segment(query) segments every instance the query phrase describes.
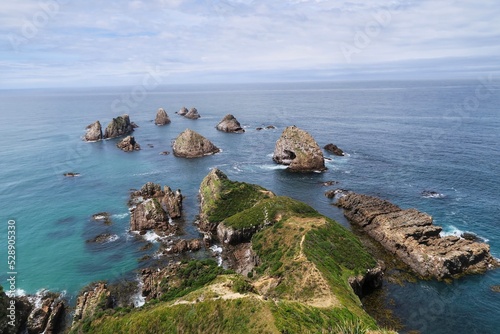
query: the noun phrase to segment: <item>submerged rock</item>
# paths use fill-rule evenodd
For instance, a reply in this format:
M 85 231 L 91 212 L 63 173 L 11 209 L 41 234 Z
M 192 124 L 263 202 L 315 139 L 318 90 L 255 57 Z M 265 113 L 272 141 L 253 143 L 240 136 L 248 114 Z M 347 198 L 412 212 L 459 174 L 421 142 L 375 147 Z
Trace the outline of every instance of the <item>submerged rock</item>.
M 198 133 L 189 129 L 187 129 L 179 135 L 175 140 L 172 146 L 173 150 L 175 156 L 179 157 L 192 158 L 200 157 L 217 153 L 221 150 L 214 145 L 214 144 L 204 137 Z
M 171 121 L 168 115 L 164 109 L 163 108 L 159 108 L 157 112 L 155 120 L 155 124 L 161 126 L 171 123 Z
M 63 174 L 65 177 L 76 177 L 80 176 L 80 173 L 71 172 L 68 172 Z
M 85 142 L 86 141 L 98 141 L 103 139 L 102 127 L 99 121 L 96 121 L 86 127 L 86 133 L 84 137 Z
M 184 116 L 184 117 L 195 120 L 201 117 L 198 112 L 196 108 L 192 107 Z
M 335 155 L 339 156 L 343 156 L 345 155 L 342 149 L 341 149 L 337 146 L 332 143 L 330 143 L 325 146 L 324 147 L 325 150 Z
M 126 137 L 118 143 L 117 142 L 117 147 L 122 150 L 126 152 L 128 152 L 137 151 L 141 149 L 139 144 L 136 142 L 134 137 L 132 136 L 128 136 Z
M 314 139 L 309 133 L 294 126 L 288 126 L 283 132 L 276 144 L 273 156 L 273 160 L 277 163 L 289 166 L 289 169 L 293 171 L 307 172 L 312 171 L 322 171 L 326 170 L 323 153 Z
M 104 243 L 110 241 L 113 236 L 112 234 L 107 233 L 103 233 L 91 239 L 86 240 L 87 243 Z
M 108 139 L 117 137 L 130 134 L 134 131 L 134 126 L 131 124 L 129 116 L 125 114 L 125 115 L 114 118 L 108 125 L 105 130 L 103 138 Z
M 241 126 L 237 119 L 231 114 L 228 114 L 222 119 L 216 127 L 219 131 L 234 133 L 242 133 L 246 131 L 241 127 Z
M 344 214 L 351 223 L 360 227 L 370 236 L 412 268 L 416 273 L 423 277 L 430 278 L 444 279 L 456 277 L 464 274 L 481 272 L 499 265 L 490 253 L 489 245 L 453 236 L 440 237 L 442 228 L 434 225 L 431 216 L 413 209 L 404 210 L 389 202 L 378 198 L 354 193 L 349 193 L 338 200 L 337 205 L 344 209 Z

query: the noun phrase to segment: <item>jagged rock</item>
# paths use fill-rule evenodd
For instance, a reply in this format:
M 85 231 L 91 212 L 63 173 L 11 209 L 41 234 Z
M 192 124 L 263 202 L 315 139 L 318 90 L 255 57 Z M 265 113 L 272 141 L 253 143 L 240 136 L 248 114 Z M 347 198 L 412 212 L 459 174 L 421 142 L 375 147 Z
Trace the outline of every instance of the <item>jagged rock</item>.
M 92 215 L 92 220 L 99 222 L 103 222 L 106 225 L 111 225 L 112 223 L 112 221 L 110 217 L 110 214 L 106 212 L 100 212 Z
M 132 136 L 127 136 L 117 144 L 117 147 L 122 150 L 126 152 L 136 151 L 141 149 L 139 144 L 136 142 L 134 137 Z
M 93 284 L 79 295 L 77 299 L 75 311 L 73 319 L 73 324 L 81 320 L 91 317 L 98 312 L 112 307 L 112 301 L 111 294 L 106 284 L 102 282 L 98 282 Z
M 35 334 L 44 333 L 49 334 L 58 333 L 62 328 L 64 319 L 63 317 L 66 307 L 65 303 L 61 300 L 61 296 L 60 294 L 44 291 L 41 296 L 36 296 L 41 299 L 39 307 L 33 306 L 26 321 L 26 329 L 29 334 Z M 33 300 L 30 304 L 35 305 Z M 28 296 L 28 301 L 31 297 L 33 299 L 33 297 Z
M 159 108 L 157 112 L 155 120 L 155 124 L 161 126 L 169 124 L 171 121 L 165 110 L 163 108 Z
M 126 115 L 120 116 L 115 118 L 110 122 L 105 130 L 103 138 L 106 139 L 113 138 L 129 134 L 134 131 L 134 128 L 130 121 L 129 116 L 125 114 Z
M 344 156 L 344 152 L 337 146 L 332 143 L 330 143 L 325 146 L 324 147 L 325 150 L 335 155 L 340 156 Z
M 86 141 L 98 141 L 103 139 L 102 127 L 99 121 L 95 121 L 97 122 L 91 124 L 86 127 L 86 133 L 84 137 L 85 142 Z
M 201 117 L 198 112 L 196 108 L 191 108 L 184 116 L 184 117 L 195 120 Z
M 174 194 L 170 187 L 166 186 L 164 188 L 164 196 L 162 202 L 165 206 L 170 217 L 173 219 L 181 217 L 182 209 L 182 205 L 183 197 L 180 189 L 177 189 Z
M 288 126 L 283 132 L 276 144 L 273 156 L 273 160 L 277 163 L 289 166 L 289 170 L 302 172 L 315 171 L 322 171 L 326 170 L 323 153 L 318 145 L 309 133 L 294 126 Z
M 176 113 L 182 116 L 184 116 L 189 112 L 187 108 L 183 106 L 183 107 Z
M 338 183 L 337 181 L 329 180 L 331 181 L 326 181 L 321 183 L 323 187 L 324 186 L 326 187 L 334 185 Z
M 250 241 L 254 234 L 262 229 L 262 225 L 256 225 L 251 227 L 245 228 L 235 229 L 231 227 L 227 227 L 224 223 L 219 223 L 217 227 L 217 236 L 218 240 L 224 244 L 234 245 Z
M 179 188 L 175 193 L 166 185 L 162 191 L 160 184 L 148 182 L 138 191 L 133 192 L 129 201 L 131 216 L 130 226 L 132 231 L 144 232 L 152 229 L 164 232 L 175 232 L 177 228 L 176 224 L 171 224 L 169 218 L 175 219 L 182 215 L 182 203 L 183 197 Z
M 241 127 L 241 126 L 237 119 L 231 114 L 228 114 L 222 119 L 216 127 L 219 130 L 225 132 L 238 133 L 242 133 L 246 131 Z
M 176 242 L 170 247 L 166 250 L 167 255 L 168 254 L 175 254 L 184 253 L 190 251 L 196 251 L 200 250 L 203 246 L 203 241 L 199 239 L 190 239 L 192 240 L 181 239 Z
M 378 262 L 376 267 L 370 269 L 363 275 L 359 275 L 355 277 L 349 277 L 348 282 L 358 297 L 362 298 L 371 292 L 381 287 L 383 282 L 384 273 L 385 265 L 382 261 Z
M 494 293 L 495 292 L 500 293 L 500 285 L 494 285 L 496 286 L 492 286 L 491 289 Z
M 256 130 L 259 131 L 263 130 L 263 128 L 261 127 L 257 127 Z
M 173 150 L 175 156 L 189 158 L 202 157 L 202 156 L 214 154 L 220 151 L 214 144 L 204 137 L 198 133 L 189 129 L 187 129 L 179 135 L 175 140 L 172 146 Z
M 440 237 L 442 228 L 434 225 L 431 216 L 413 209 L 404 210 L 389 202 L 378 198 L 354 193 L 349 193 L 338 200 L 337 205 L 344 209 L 344 214 L 350 222 L 361 227 L 367 234 L 377 241 L 389 251 L 397 256 L 422 277 L 442 279 L 457 277 L 463 274 L 481 272 L 500 265 L 491 255 L 489 245 L 468 240 L 454 236 Z

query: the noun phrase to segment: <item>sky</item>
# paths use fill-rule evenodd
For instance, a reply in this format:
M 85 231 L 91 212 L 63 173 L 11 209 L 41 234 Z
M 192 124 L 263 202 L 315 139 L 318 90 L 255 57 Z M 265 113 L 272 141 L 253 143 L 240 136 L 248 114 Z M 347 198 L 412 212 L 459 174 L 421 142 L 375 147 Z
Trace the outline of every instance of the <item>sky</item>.
M 500 76 L 500 2 L 496 0 L 349 0 L 130 0 L 18 0 L 0 2 L 0 89 L 23 88 L 170 84 L 189 83 L 364 80 L 476 78 L 487 75 Z

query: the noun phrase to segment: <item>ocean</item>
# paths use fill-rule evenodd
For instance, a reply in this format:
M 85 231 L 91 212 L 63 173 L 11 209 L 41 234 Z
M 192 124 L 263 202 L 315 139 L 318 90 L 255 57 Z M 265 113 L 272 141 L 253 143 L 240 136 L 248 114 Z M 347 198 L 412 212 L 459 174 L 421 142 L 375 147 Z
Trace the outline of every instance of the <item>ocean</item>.
M 149 91 L 135 87 L 105 88 L 74 88 L 0 91 L 0 167 L 0 229 L 2 253 L 1 285 L 7 287 L 7 228 L 9 219 L 16 223 L 16 287 L 20 293 L 32 294 L 43 289 L 63 291 L 71 302 L 81 288 L 93 281 L 134 276 L 143 256 L 153 253 L 158 246 L 154 234 L 146 236 L 155 244 L 151 250 L 144 250 L 145 240 L 129 232 L 128 200 L 130 191 L 149 181 L 181 189 L 185 197 L 182 237 L 199 237 L 194 221 L 199 211 L 197 194 L 200 182 L 212 167 L 218 167 L 232 179 L 259 184 L 278 194 L 301 200 L 347 227 L 349 223 L 324 195 L 325 191 L 336 187 L 385 198 L 404 208 L 413 207 L 432 215 L 436 224 L 442 226 L 446 234 L 474 233 L 488 242 L 494 256 L 500 257 L 500 90 L 491 77 L 465 81 L 403 81 L 161 86 Z M 403 331 L 418 330 L 422 333 L 497 333 L 500 320 L 500 294 L 492 291 L 491 286 L 500 284 L 500 269 L 482 275 L 468 276 L 450 283 L 427 281 L 400 284 L 386 283 L 387 304 L 406 326 Z M 343 158 L 326 154 L 327 172 L 304 174 L 289 173 L 272 161 L 274 145 L 284 128 L 293 124 L 309 132 L 322 147 L 331 141 L 347 153 Z M 129 114 L 132 121 L 140 125 L 133 134 L 143 150 L 126 154 L 115 147 L 116 139 L 92 143 L 82 141 L 86 126 L 99 119 L 105 128 L 111 119 L 124 113 Z M 171 143 L 186 127 L 199 132 L 223 150 L 220 154 L 189 160 L 159 153 L 171 150 Z M 243 135 L 218 132 L 214 126 L 228 113 L 234 114 L 247 131 Z M 164 107 L 173 122 L 159 128 L 152 122 L 159 107 Z M 174 114 L 183 106 L 197 108 L 202 118 L 193 121 Z M 107 211 L 111 216 L 111 226 L 92 220 L 92 214 Z M 108 242 L 100 244 L 85 242 L 103 232 L 113 236 Z M 79 177 L 69 178 L 62 176 L 67 172 L 81 173 Z M 321 183 L 332 180 L 339 182 L 331 188 Z M 277 129 L 255 130 L 273 124 Z

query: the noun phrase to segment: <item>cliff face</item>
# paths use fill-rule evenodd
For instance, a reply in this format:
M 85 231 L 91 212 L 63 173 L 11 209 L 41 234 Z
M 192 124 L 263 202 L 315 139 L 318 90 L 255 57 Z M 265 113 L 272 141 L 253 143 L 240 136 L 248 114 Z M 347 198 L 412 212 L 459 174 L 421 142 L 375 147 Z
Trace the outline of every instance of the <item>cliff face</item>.
M 171 121 L 165 110 L 163 108 L 159 108 L 157 112 L 155 120 L 155 124 L 161 126 L 166 125 L 171 123 Z
M 294 126 L 290 126 L 285 129 L 276 144 L 273 156 L 273 160 L 277 163 L 289 166 L 289 169 L 293 171 L 305 172 L 314 171 L 321 171 L 326 170 L 323 153 L 314 139 L 309 133 Z
M 203 156 L 217 153 L 221 150 L 215 146 L 212 142 L 198 133 L 189 129 L 187 129 L 179 135 L 175 140 L 172 147 L 175 156 L 180 157 L 190 158 L 203 157 Z
M 125 114 L 125 115 L 114 118 L 108 125 L 105 130 L 103 139 L 108 139 L 117 137 L 129 134 L 134 131 L 134 126 L 131 124 L 129 116 Z
M 389 202 L 374 197 L 351 193 L 339 199 L 337 205 L 344 209 L 344 214 L 350 222 L 361 227 L 366 233 L 379 242 L 388 250 L 399 257 L 402 261 L 409 265 L 416 273 L 423 277 L 443 279 L 459 276 L 463 274 L 481 272 L 498 265 L 497 261 L 490 254 L 489 245 L 453 236 L 440 237 L 442 228 L 434 225 L 431 216 L 413 209 L 404 210 Z
M 232 114 L 228 114 L 222 119 L 216 127 L 219 131 L 234 133 L 242 133 L 246 131 L 241 127 L 241 125 L 238 121 Z
M 86 133 L 84 137 L 85 142 L 86 141 L 98 141 L 103 139 L 102 127 L 99 121 L 95 121 L 97 122 L 91 124 L 86 127 Z

